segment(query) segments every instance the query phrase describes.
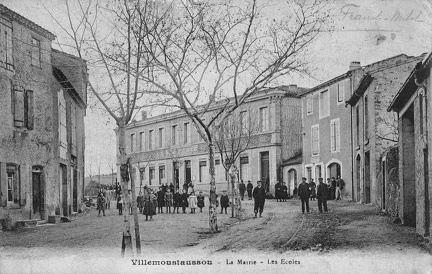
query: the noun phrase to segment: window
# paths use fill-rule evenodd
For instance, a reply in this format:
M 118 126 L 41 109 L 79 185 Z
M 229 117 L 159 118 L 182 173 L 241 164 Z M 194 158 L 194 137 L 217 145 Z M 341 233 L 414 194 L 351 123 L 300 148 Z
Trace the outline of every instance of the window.
M 243 133 L 247 133 L 248 131 L 249 125 L 248 121 L 249 122 L 247 114 L 247 111 L 244 111 L 240 112 L 240 123 L 241 132 Z
M 177 125 L 173 125 L 175 126 L 172 126 L 171 135 L 171 139 L 172 145 L 176 145 L 178 144 L 177 139 Z
M 159 166 L 159 184 L 161 184 L 161 180 L 164 179 L 165 179 L 165 166 Z
M 31 60 L 31 65 L 37 67 L 41 68 L 41 47 L 40 40 L 33 38 L 32 37 L 32 41 Z
M 259 125 L 261 132 L 269 130 L 269 118 L 268 107 L 263 107 L 259 109 Z
M 140 138 L 139 136 L 139 141 L 140 151 L 144 151 L 145 145 L 145 134 L 144 132 L 140 132 L 139 134 Z
M 329 115 L 329 107 L 330 109 L 329 102 L 329 94 L 328 90 L 326 90 L 321 92 L 320 91 L 319 104 L 319 113 L 320 119 Z
M 58 95 L 59 113 L 59 131 L 60 151 L 60 157 L 64 159 L 68 158 L 67 157 L 67 131 L 66 104 L 66 99 L 65 101 L 63 90 L 60 90 Z
M 369 139 L 369 128 L 368 107 L 368 95 L 365 95 L 364 100 L 364 137 L 366 140 Z
M 14 125 L 17 127 L 24 127 L 30 130 L 34 129 L 34 98 L 33 91 L 29 90 L 25 90 L 19 87 L 15 86 L 13 89 L 13 96 L 12 111 L 14 119 Z
M 130 135 L 130 152 L 134 152 L 135 150 L 135 133 L 134 133 Z
M 246 180 L 244 179 L 249 178 L 247 170 L 247 166 L 249 162 L 248 156 L 242 156 L 244 157 L 240 157 L 240 180 Z
M 152 185 L 152 182 L 155 178 L 155 167 L 150 167 L 149 170 L 149 185 Z
M 315 183 L 318 183 L 318 179 L 321 178 L 322 178 L 322 172 L 321 165 L 316 165 L 315 168 Z
M 311 127 L 311 132 L 312 150 L 312 155 L 317 155 L 320 153 L 319 140 L 319 125 L 315 125 Z
M 191 124 L 187 123 L 184 123 L 184 137 L 183 135 L 184 140 L 184 144 L 190 143 L 189 142 L 189 130 L 190 132 L 189 125 Z
M 205 173 L 206 161 L 200 161 L 199 164 L 199 182 L 203 182 L 203 177 L 205 176 L 203 176 Z
M 12 36 L 12 23 L 3 19 L 4 18 L 0 18 L 0 66 L 6 68 L 4 69 L 12 70 L 13 68 L 13 52 L 12 47 L 13 49 Z
M 148 142 L 149 146 L 149 150 L 152 150 L 153 148 L 153 138 L 154 138 L 153 136 L 154 130 L 150 130 L 149 133 L 149 137 L 148 135 L 149 140 Z
M 20 190 L 20 185 L 19 170 L 18 165 L 14 164 L 7 164 L 6 166 L 7 180 L 7 198 L 6 200 L 8 205 L 13 204 L 19 204 L 20 200 L 20 194 L 19 196 Z
M 220 159 L 216 159 L 215 161 L 215 165 L 219 165 L 220 163 Z
M 145 167 L 141 167 L 140 169 L 139 167 L 140 177 L 140 181 L 142 182 L 144 180 L 145 176 Z
M 356 143 L 357 147 L 359 145 L 360 135 L 360 109 L 358 104 L 356 107 Z
M 340 151 L 340 119 L 339 118 L 331 120 L 330 124 L 331 146 L 331 152 L 336 152 Z
M 344 100 L 344 84 L 346 84 L 346 82 L 342 81 L 337 84 L 337 101 L 338 103 L 342 103 Z
M 307 110 L 307 114 L 312 114 L 313 112 L 313 95 L 308 95 L 306 98 L 306 104 Z
M 162 148 L 164 143 L 164 128 L 159 128 L 159 148 Z

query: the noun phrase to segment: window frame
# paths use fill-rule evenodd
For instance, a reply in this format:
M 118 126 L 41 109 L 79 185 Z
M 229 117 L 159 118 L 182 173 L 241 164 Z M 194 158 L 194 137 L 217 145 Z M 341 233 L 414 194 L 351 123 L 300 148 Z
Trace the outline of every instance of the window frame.
M 320 155 L 320 139 L 319 128 L 319 124 L 316 124 L 311 126 L 311 154 L 312 156 L 316 156 Z M 316 139 L 317 145 L 317 151 L 314 150 L 314 130 L 316 130 L 317 134 L 317 141 Z
M 42 53 L 41 46 L 42 44 L 41 39 L 40 39 L 33 36 L 31 38 L 31 51 L 30 58 L 31 56 L 31 61 L 30 63 L 32 67 L 41 68 L 42 66 Z M 37 56 L 37 58 L 33 58 L 35 57 L 34 54 L 38 55 Z M 38 51 L 35 51 L 35 47 L 36 49 Z

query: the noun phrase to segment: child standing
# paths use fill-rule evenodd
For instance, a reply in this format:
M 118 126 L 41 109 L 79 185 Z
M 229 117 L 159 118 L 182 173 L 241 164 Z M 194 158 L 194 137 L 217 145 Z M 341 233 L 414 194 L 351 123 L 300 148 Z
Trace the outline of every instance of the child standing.
M 98 195 L 97 202 L 97 207 L 99 211 L 98 216 L 99 218 L 101 211 L 103 212 L 103 216 L 106 216 L 105 213 L 106 200 L 102 192 L 101 191 Z
M 180 197 L 180 202 L 183 212 L 184 215 L 186 212 L 186 207 L 188 207 L 188 197 L 187 190 L 185 189 L 183 189 L 183 192 Z
M 119 215 L 122 215 L 123 213 L 122 214 L 123 210 L 123 194 L 119 194 L 117 198 L 117 208 L 119 211 Z
M 197 205 L 200 209 L 200 212 L 202 212 L 202 208 L 205 206 L 204 202 L 204 198 L 205 198 L 202 192 L 203 191 L 200 191 L 197 197 Z
M 158 213 L 164 213 L 163 211 L 164 201 L 165 197 L 164 199 L 165 194 L 162 189 L 162 187 L 159 187 L 159 191 L 155 194 L 157 194 L 157 201 Z
M 144 203 L 144 197 L 142 192 L 140 191 L 138 196 L 137 199 L 137 205 L 139 209 L 139 213 L 143 213 Z
M 190 214 L 191 213 L 195 213 L 195 209 L 197 208 L 197 198 L 194 193 L 195 192 L 191 192 L 191 193 L 188 199 L 189 206 L 191 210 Z
M 167 188 L 165 194 L 165 199 L 166 213 L 171 213 L 171 208 L 173 205 L 173 192 L 172 194 L 169 188 Z
M 177 213 L 179 213 L 179 208 L 181 205 L 181 194 L 180 194 L 178 189 L 177 189 L 175 194 L 173 196 L 173 203 L 174 209 L 173 207 L 173 212 L 174 214 L 177 208 Z
M 224 190 L 222 195 L 221 196 L 220 200 L 221 208 L 221 213 L 222 215 L 224 208 L 225 210 L 225 214 L 227 214 L 227 209 L 229 206 L 229 198 L 227 194 L 226 190 Z

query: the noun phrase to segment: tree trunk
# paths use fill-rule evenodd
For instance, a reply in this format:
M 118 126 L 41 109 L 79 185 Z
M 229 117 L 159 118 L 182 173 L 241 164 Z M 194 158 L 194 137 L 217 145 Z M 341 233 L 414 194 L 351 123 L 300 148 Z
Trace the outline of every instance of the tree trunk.
M 126 250 L 133 254 L 132 242 L 130 230 L 130 224 L 128 210 L 128 204 L 124 202 L 123 215 L 124 222 L 123 235 L 121 251 L 121 254 L 124 255 Z M 125 125 L 123 121 L 121 121 L 117 123 L 118 125 L 118 139 L 119 159 L 119 164 L 122 165 L 126 164 L 126 151 L 125 146 L 126 142 L 125 133 Z M 124 201 L 127 201 L 128 195 L 128 181 L 121 177 L 123 194 Z
M 242 212 L 241 199 L 239 191 L 239 190 L 238 170 L 235 164 L 232 164 L 230 168 L 230 177 L 232 188 L 232 217 L 236 216 L 235 217 L 240 220 L 242 217 Z
M 209 173 L 211 178 L 210 181 L 210 194 L 209 201 L 210 199 L 209 212 L 209 224 L 211 232 L 214 233 L 218 231 L 217 220 L 216 198 L 216 192 L 215 173 L 214 152 L 213 142 L 209 142 L 208 146 L 209 148 Z
M 137 255 L 141 255 L 141 246 L 140 237 L 139 222 L 138 215 L 136 197 L 137 199 L 135 188 L 135 183 L 133 175 L 134 173 L 132 172 L 133 168 L 131 163 L 129 163 L 129 171 L 131 184 L 132 196 L 132 206 L 134 218 L 134 223 L 136 242 L 136 249 Z

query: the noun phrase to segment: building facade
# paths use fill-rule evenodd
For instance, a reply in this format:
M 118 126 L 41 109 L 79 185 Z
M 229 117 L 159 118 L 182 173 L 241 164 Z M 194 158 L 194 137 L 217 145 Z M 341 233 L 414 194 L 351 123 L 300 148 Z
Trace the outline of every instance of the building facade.
M 399 134 L 398 146 L 399 150 L 398 213 L 403 224 L 415 226 L 417 233 L 425 237 L 430 237 L 432 214 L 431 206 L 432 190 L 430 179 L 432 175 L 432 159 L 429 151 L 429 147 L 432 143 L 432 136 L 430 131 L 432 128 L 432 101 L 430 94 L 432 87 L 431 66 L 432 68 L 432 53 L 428 53 L 422 61 L 418 62 L 415 68 L 411 70 L 409 75 L 403 79 L 404 83 L 393 99 L 387 110 L 397 112 L 398 116 Z
M 302 110 L 303 138 L 303 177 L 307 178 L 309 183 L 312 179 L 317 183 L 319 178 L 325 179 L 340 176 L 345 182 L 345 188 L 342 193 L 344 198 L 351 199 L 352 193 L 352 181 L 351 176 L 352 172 L 351 153 L 351 126 L 350 111 L 345 108 L 345 101 L 352 95 L 351 80 L 351 71 L 348 72 L 310 89 L 301 94 Z M 351 70 L 358 68 L 358 64 L 356 63 L 350 67 Z
M 396 145 L 398 140 L 398 127 L 396 114 L 387 112 L 387 108 L 396 93 L 421 57 L 410 57 L 402 54 L 366 66 L 352 71 L 352 77 L 355 87 L 354 92 L 347 102 L 350 106 L 351 115 L 352 137 L 353 187 L 353 195 L 354 201 L 375 205 L 383 209 L 387 208 L 389 200 L 386 200 L 386 182 L 388 173 L 385 154 L 391 147 Z
M 53 34 L 4 6 L 0 5 L 0 81 L 0 111 L 2 118 L 0 122 L 0 219 L 9 218 L 13 221 L 47 219 L 47 215 L 68 215 L 77 209 L 82 193 L 84 162 L 84 120 L 86 101 L 86 88 L 83 83 L 84 77 L 81 62 L 77 62 L 77 58 L 54 51 L 50 47 L 55 37 Z M 79 71 L 72 73 L 73 69 Z
M 141 120 L 132 122 L 126 129 L 126 138 L 127 156 L 131 158 L 135 171 L 135 183 L 138 193 L 145 186 L 157 189 L 160 185 L 173 183 L 177 187 L 181 187 L 186 182 L 192 182 L 196 190 L 208 192 L 210 182 L 207 144 L 202 139 L 187 116 L 180 111 L 170 113 L 148 118 L 144 114 Z M 249 148 L 241 154 L 237 161 L 237 165 L 239 169 L 239 179 L 245 182 L 249 180 L 255 185 L 258 180 L 264 181 L 269 192 L 274 194 L 274 185 L 286 175 L 282 173 L 282 162 L 295 156 L 301 152 L 301 120 L 299 119 L 301 112 L 300 100 L 297 96 L 298 92 L 305 89 L 294 86 L 284 86 L 279 88 L 272 88 L 253 95 L 237 111 L 243 121 L 254 121 L 257 128 Z M 215 145 L 215 160 L 216 186 L 218 192 L 228 188 L 228 177 L 221 161 L 221 156 Z M 204 119 L 209 120 L 215 109 L 206 113 Z

